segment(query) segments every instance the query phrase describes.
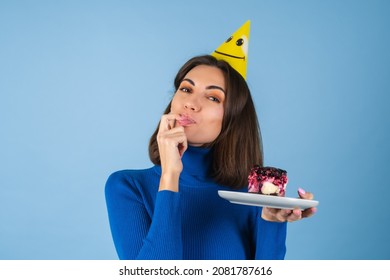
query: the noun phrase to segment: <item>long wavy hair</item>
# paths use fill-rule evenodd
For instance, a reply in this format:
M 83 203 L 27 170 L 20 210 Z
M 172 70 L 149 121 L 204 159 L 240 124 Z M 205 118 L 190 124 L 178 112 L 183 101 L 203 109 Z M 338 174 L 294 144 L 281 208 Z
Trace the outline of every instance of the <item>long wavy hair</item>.
M 247 178 L 250 170 L 255 163 L 263 167 L 263 153 L 261 133 L 257 115 L 250 91 L 244 78 L 233 68 L 226 62 L 222 60 L 218 60 L 212 56 L 208 55 L 193 57 L 184 64 L 178 72 L 174 81 L 175 93 L 188 72 L 195 67 L 201 65 L 213 66 L 219 68 L 223 73 L 226 85 L 226 95 L 224 105 L 224 113 L 221 132 L 217 138 L 211 143 L 204 145 L 213 149 L 213 160 L 211 174 L 214 180 L 220 184 L 235 189 L 240 189 L 248 185 Z M 149 157 L 154 164 L 161 165 L 157 141 L 158 125 L 149 142 Z M 163 113 L 168 114 L 171 108 L 171 101 Z

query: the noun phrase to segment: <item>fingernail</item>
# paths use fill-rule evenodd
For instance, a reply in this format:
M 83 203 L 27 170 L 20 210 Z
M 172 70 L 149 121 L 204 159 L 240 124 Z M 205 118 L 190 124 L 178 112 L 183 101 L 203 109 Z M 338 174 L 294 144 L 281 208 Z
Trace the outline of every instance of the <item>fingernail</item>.
M 298 188 L 298 193 L 301 195 L 305 195 L 306 193 L 307 192 L 303 189 L 302 188 Z

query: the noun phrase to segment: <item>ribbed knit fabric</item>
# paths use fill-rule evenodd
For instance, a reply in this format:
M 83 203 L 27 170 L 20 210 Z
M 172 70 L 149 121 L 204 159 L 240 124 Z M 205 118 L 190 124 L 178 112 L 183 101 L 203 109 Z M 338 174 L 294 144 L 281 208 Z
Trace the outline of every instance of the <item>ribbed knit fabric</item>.
M 261 207 L 233 204 L 218 196 L 218 190 L 232 190 L 226 187 L 216 184 L 208 175 L 212 154 L 209 149 L 193 147 L 189 147 L 182 158 L 184 167 L 179 180 L 179 192 L 165 191 L 158 192 L 161 170 L 160 166 L 139 170 L 122 170 L 111 174 L 106 183 L 105 193 L 111 231 L 117 253 L 120 259 L 193 259 L 197 260 L 206 259 L 215 259 L 219 260 L 230 259 L 284 259 L 286 248 L 285 244 L 287 223 L 268 222 L 261 218 Z

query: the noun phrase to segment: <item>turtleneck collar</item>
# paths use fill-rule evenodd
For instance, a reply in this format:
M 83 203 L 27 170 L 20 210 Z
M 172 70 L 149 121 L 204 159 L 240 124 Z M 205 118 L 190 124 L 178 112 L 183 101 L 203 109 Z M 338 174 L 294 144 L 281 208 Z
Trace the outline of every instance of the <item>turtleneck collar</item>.
M 182 158 L 183 166 L 182 177 L 185 176 L 197 177 L 201 179 L 210 177 L 210 171 L 212 164 L 212 152 L 211 148 L 189 146 L 185 152 Z
M 210 171 L 212 166 L 212 149 L 210 148 L 199 147 L 189 146 L 185 152 L 182 158 L 183 170 L 180 175 L 180 180 L 184 180 L 186 182 L 194 182 L 194 180 L 198 180 L 209 183 L 214 181 L 213 180 L 210 175 Z M 154 167 L 157 172 L 160 176 L 162 171 L 160 165 L 155 165 Z

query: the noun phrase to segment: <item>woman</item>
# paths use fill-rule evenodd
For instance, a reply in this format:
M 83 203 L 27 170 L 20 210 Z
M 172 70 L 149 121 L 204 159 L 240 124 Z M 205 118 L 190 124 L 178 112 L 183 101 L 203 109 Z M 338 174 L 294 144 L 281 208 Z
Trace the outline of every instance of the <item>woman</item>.
M 174 82 L 176 91 L 149 143 L 149 151 L 150 157 L 155 166 L 144 170 L 129 170 L 117 171 L 110 176 L 106 184 L 106 198 L 111 230 L 116 249 L 120 259 L 283 259 L 285 255 L 286 221 L 293 221 L 310 216 L 315 212 L 315 208 L 302 211 L 298 209 L 284 210 L 232 204 L 218 196 L 217 190 L 228 190 L 247 191 L 247 177 L 250 169 L 255 163 L 263 165 L 261 138 L 254 105 L 246 81 L 227 63 L 208 55 L 191 58 L 179 71 Z M 301 191 L 299 196 L 311 200 L 312 194 Z

